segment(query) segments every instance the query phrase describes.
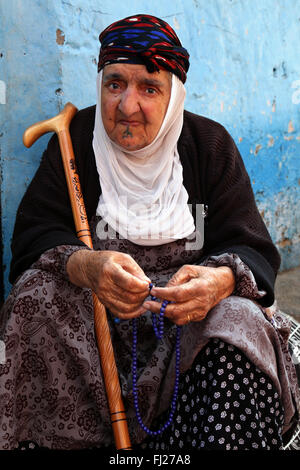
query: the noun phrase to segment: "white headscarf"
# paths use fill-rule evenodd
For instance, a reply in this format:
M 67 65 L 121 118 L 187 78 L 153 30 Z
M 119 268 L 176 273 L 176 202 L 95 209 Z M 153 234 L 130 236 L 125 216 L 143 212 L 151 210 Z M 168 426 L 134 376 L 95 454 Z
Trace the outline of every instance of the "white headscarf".
M 195 231 L 194 221 L 188 206 L 188 194 L 183 185 L 183 178 L 182 167 L 177 149 L 177 143 L 182 129 L 185 92 L 184 84 L 172 73 L 172 89 L 168 107 L 164 120 L 156 137 L 150 144 L 140 150 L 128 151 L 115 143 L 109 138 L 104 128 L 101 115 L 101 93 L 102 71 L 97 75 L 97 97 L 95 124 L 93 138 L 93 147 L 102 191 L 96 213 L 104 219 L 112 229 L 123 237 L 139 245 L 158 245 L 186 237 Z

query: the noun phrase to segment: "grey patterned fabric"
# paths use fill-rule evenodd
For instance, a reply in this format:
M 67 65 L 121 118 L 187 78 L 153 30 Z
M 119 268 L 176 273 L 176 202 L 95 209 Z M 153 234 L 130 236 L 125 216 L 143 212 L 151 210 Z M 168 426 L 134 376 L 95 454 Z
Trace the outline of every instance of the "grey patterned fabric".
M 94 333 L 91 291 L 76 287 L 68 281 L 65 266 L 68 257 L 75 250 L 83 248 L 64 245 L 48 250 L 24 273 L 18 278 L 1 312 L 0 335 L 6 346 L 6 362 L 0 366 L 0 449 L 10 449 L 16 447 L 18 442 L 30 440 L 41 446 L 60 449 L 73 449 L 111 445 L 113 441 L 100 363 Z M 185 326 L 182 330 L 181 348 L 182 352 L 181 372 L 187 371 L 192 365 L 194 359 L 211 338 L 218 338 L 239 348 L 251 362 L 271 378 L 284 406 L 285 429 L 289 427 L 296 410 L 294 404 L 298 392 L 296 374 L 288 353 L 287 343 L 289 326 L 278 310 L 271 321 L 257 301 L 264 293 L 257 290 L 253 275 L 237 255 L 228 254 L 206 260 L 208 266 L 228 265 L 232 267 L 236 276 L 236 291 L 210 311 L 205 320 Z M 161 342 L 157 342 L 153 333 L 150 311 L 139 319 L 138 368 L 138 384 L 141 412 L 144 421 L 149 427 L 153 420 L 169 406 L 173 387 L 175 348 L 175 326 L 166 320 L 165 337 Z M 200 252 L 185 250 L 185 239 L 156 247 L 141 247 L 122 239 L 100 240 L 93 233 L 95 249 L 124 251 L 133 257 L 155 284 L 163 286 L 176 270 L 183 264 L 197 263 Z M 108 316 L 122 388 L 132 443 L 140 443 L 145 437 L 137 423 L 134 411 L 131 387 L 131 325 L 129 320 L 116 325 L 109 311 Z

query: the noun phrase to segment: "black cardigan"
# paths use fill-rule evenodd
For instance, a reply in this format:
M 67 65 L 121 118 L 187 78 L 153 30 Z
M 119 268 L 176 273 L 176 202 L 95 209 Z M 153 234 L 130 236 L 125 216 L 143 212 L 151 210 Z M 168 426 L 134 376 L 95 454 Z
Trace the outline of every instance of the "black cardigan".
M 274 283 L 280 263 L 279 254 L 271 239 L 257 208 L 248 175 L 238 150 L 230 135 L 221 125 L 209 119 L 185 111 L 183 129 L 177 145 L 183 168 L 183 183 L 189 195 L 189 204 L 202 203 L 208 206 L 208 214 L 205 221 L 205 229 L 202 261 L 210 255 L 217 255 L 223 253 L 236 253 L 248 266 L 254 275 L 259 288 L 268 292 L 260 301 L 266 307 L 274 302 Z M 75 230 L 57 138 L 53 135 L 42 157 L 41 163 L 19 206 L 12 242 L 12 259 L 9 279 L 11 283 L 47 250 L 59 245 L 82 245 L 75 235 Z M 95 114 L 95 106 L 80 110 L 72 121 L 70 130 L 87 213 L 89 220 L 95 213 L 101 191 L 92 144 Z

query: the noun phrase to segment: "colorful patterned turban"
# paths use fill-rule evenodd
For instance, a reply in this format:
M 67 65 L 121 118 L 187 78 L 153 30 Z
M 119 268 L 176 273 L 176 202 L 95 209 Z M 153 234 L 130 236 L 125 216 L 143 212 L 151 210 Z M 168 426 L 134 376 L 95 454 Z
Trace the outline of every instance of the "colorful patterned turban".
M 171 72 L 178 76 L 183 83 L 186 81 L 186 76 L 189 66 L 189 55 L 186 49 L 182 47 L 181 43 L 175 32 L 167 23 L 160 19 L 149 15 L 138 14 L 116 22 L 109 26 L 100 34 L 99 38 L 101 45 L 98 66 L 98 72 L 106 65 L 114 63 L 122 63 L 141 64 L 145 65 L 149 73 L 163 69 Z

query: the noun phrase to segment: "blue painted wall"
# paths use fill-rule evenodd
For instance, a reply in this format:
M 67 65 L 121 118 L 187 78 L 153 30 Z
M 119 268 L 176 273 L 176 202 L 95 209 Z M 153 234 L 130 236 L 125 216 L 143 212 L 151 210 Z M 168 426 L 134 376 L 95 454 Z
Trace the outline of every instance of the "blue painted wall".
M 300 0 L 172 0 L 152 0 L 151 4 L 145 0 L 133 0 L 129 2 L 104 0 L 0 0 L 0 147 L 2 230 L 5 297 L 9 292 L 8 274 L 10 258 L 10 241 L 17 207 L 26 188 L 35 171 L 49 137 L 45 136 L 30 149 L 24 149 L 22 142 L 23 131 L 32 123 L 55 114 L 70 100 L 79 108 L 94 104 L 96 95 L 95 86 L 96 67 L 98 52 L 98 34 L 111 22 L 131 14 L 144 12 L 163 18 L 173 26 L 191 56 L 191 67 L 188 75 L 186 109 L 207 116 L 220 122 L 229 130 L 238 145 L 251 178 L 258 205 L 272 236 L 282 255 L 282 270 L 300 265 L 300 214 L 299 210 L 300 176 Z

